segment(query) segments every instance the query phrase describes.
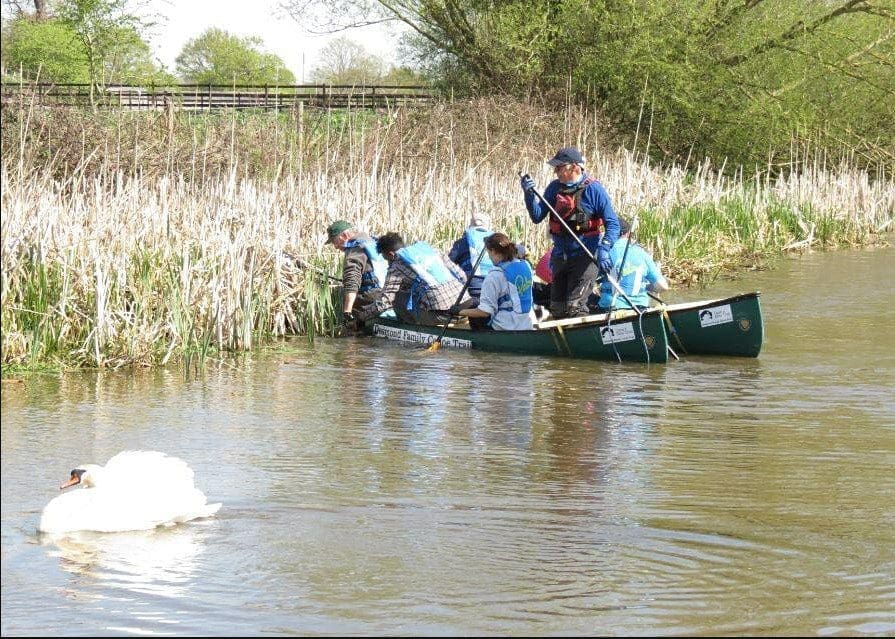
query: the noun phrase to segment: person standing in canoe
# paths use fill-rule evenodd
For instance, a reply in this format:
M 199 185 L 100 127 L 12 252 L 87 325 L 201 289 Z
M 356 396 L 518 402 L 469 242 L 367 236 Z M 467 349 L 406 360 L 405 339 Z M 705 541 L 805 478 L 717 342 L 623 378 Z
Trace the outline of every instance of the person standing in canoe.
M 343 305 L 343 327 L 349 331 L 356 331 L 359 325 L 353 313 L 355 306 L 364 306 L 375 302 L 381 293 L 389 263 L 377 251 L 375 238 L 356 230 L 353 224 L 344 220 L 337 220 L 328 226 L 326 244 L 332 244 L 335 248 L 344 252 L 342 275 Z
M 587 299 L 593 290 L 601 271 L 605 273 L 611 269 L 610 250 L 619 235 L 618 219 L 605 188 L 585 171 L 584 158 L 576 147 L 563 147 L 547 163 L 554 168 L 556 177 L 546 188 L 543 195 L 545 201 L 549 202 L 565 223 L 559 222 L 537 196 L 535 181 L 529 176 L 523 176 L 521 181 L 525 204 L 531 219 L 536 224 L 548 219 L 549 229 L 553 242 L 550 263 L 553 280 L 550 287 L 550 312 L 555 319 L 588 315 Z M 579 240 L 596 259 L 597 265 L 581 246 Z M 566 226 L 574 233 L 573 238 Z
M 469 225 L 465 230 L 462 236 L 454 242 L 448 254 L 449 259 L 462 268 L 469 281 L 469 294 L 473 299 L 478 299 L 484 278 L 493 267 L 490 257 L 486 254 L 479 264 L 474 275 L 472 269 L 479 255 L 484 248 L 484 239 L 493 233 L 490 227 L 490 219 L 487 215 L 480 213 L 475 213 L 471 216 Z
M 488 319 L 486 327 L 493 330 L 531 330 L 533 321 L 533 274 L 530 264 L 518 256 L 517 247 L 505 234 L 497 232 L 484 239 L 484 245 L 494 266 L 484 278 L 477 308 L 459 309 L 457 315 L 473 318 L 484 318 Z
M 619 218 L 620 226 L 620 237 L 609 252 L 612 263 L 611 275 L 616 279 L 620 287 L 636 306 L 644 309 L 650 306 L 648 293 L 667 291 L 669 286 L 659 267 L 648 252 L 638 244 L 630 239 L 630 224 L 623 218 Z M 600 294 L 597 312 L 606 312 L 612 309 L 628 309 L 632 306 L 621 296 L 617 292 L 608 281 L 603 281 L 600 286 Z
M 403 238 L 397 233 L 391 232 L 379 237 L 376 248 L 389 264 L 381 294 L 376 301 L 358 309 L 354 314 L 360 322 L 393 308 L 399 320 L 420 325 L 441 326 L 450 320 L 452 307 L 458 300 L 461 307 L 469 306 L 473 301 L 464 290 L 466 279 L 465 272 L 444 254 L 425 242 L 418 242 L 406 247 Z

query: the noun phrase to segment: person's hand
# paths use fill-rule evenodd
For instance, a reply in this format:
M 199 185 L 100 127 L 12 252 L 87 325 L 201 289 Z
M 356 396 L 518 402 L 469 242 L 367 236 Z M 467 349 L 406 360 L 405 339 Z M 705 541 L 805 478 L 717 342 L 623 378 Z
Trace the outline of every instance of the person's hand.
M 459 304 L 455 304 L 448 311 L 451 316 L 460 316 L 460 312 L 462 308 Z
M 601 244 L 598 248 L 597 259 L 600 271 L 607 275 L 611 274 L 612 264 L 609 248 Z
M 526 194 L 532 191 L 536 188 L 535 181 L 527 174 L 522 176 L 520 184 L 522 189 Z
M 343 333 L 350 333 L 359 332 L 361 323 L 356 317 L 353 312 L 344 312 L 342 319 L 342 329 Z

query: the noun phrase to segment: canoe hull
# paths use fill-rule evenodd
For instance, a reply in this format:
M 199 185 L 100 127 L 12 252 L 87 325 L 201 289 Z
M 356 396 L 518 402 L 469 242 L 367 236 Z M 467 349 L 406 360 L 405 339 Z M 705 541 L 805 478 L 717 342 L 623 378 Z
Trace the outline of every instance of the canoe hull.
M 758 291 L 722 299 L 667 306 L 666 328 L 669 334 L 669 343 L 679 354 L 716 355 L 758 357 L 762 346 L 764 333 L 763 321 Z
M 543 328 L 527 331 L 474 331 L 463 328 L 448 328 L 442 341 L 444 347 L 541 356 L 550 356 L 609 361 L 666 363 L 668 355 L 668 343 L 661 312 L 654 310 L 643 313 L 642 318 L 636 316 L 610 320 L 603 315 L 545 323 Z M 377 318 L 367 324 L 367 330 L 374 336 L 423 345 L 433 343 L 442 332 L 442 327 L 421 326 L 402 323 L 393 319 Z

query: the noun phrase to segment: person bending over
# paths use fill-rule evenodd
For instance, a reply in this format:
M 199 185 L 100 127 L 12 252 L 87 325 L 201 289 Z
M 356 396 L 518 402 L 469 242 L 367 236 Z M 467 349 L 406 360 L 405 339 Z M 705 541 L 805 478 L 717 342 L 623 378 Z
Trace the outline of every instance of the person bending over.
M 393 307 L 399 320 L 409 323 L 436 326 L 448 322 L 451 318 L 451 310 L 455 303 L 461 306 L 473 303 L 464 290 L 466 277 L 462 270 L 444 254 L 425 242 L 419 242 L 406 246 L 399 233 L 391 232 L 379 237 L 376 248 L 389 264 L 381 294 L 376 301 L 357 310 L 355 314 L 360 321 L 364 321 Z

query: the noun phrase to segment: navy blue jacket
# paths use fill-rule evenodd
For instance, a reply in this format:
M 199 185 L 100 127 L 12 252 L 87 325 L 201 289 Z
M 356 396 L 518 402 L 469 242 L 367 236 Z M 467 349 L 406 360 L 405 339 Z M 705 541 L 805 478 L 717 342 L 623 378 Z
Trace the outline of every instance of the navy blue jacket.
M 605 231 L 602 237 L 592 236 L 578 236 L 596 258 L 598 246 L 602 243 L 608 250 L 618 238 L 620 229 L 618 217 L 613 208 L 607 192 L 599 182 L 594 181 L 585 187 L 581 194 L 580 201 L 581 209 L 590 215 L 602 219 Z M 583 250 L 575 239 L 564 229 L 560 235 L 552 235 L 554 246 L 552 256 L 568 259 L 583 254 Z M 543 205 L 534 193 L 530 192 L 525 194 L 525 203 L 531 219 L 536 225 L 552 215 L 547 207 Z M 554 179 L 543 192 L 544 198 L 553 205 L 561 183 Z M 586 172 L 581 179 L 588 178 Z

